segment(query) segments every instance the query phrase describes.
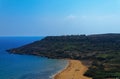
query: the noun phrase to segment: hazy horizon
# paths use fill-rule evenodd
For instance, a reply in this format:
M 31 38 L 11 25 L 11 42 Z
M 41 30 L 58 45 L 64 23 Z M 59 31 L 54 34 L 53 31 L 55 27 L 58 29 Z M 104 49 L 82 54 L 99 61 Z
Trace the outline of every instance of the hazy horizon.
M 115 33 L 120 33 L 119 28 L 120 30 L 120 21 L 119 23 L 120 17 L 120 0 L 0 0 L 0 36 L 48 36 L 67 35 L 76 35 L 85 34 L 89 35 L 94 34 Z

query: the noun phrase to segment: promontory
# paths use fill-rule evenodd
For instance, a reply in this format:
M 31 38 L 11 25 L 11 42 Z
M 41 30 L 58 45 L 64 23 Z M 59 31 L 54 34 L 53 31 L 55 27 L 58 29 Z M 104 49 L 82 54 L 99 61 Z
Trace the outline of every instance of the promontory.
M 91 77 L 94 79 L 120 79 L 120 34 L 114 34 L 110 33 L 108 34 L 103 34 L 85 35 L 72 35 L 54 36 L 48 36 L 42 39 L 26 45 L 16 48 L 14 48 L 7 50 L 8 52 L 16 54 L 28 54 L 33 55 L 42 56 L 50 58 L 65 59 L 70 59 L 79 60 L 83 61 L 83 64 L 87 65 L 89 68 L 85 74 L 84 75 Z

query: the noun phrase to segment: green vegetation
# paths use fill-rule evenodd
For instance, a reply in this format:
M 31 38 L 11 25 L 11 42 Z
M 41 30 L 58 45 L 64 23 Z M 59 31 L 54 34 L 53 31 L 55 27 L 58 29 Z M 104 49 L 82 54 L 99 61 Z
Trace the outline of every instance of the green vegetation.
M 87 76 L 89 76 L 93 78 L 94 79 L 120 79 L 120 34 L 101 34 L 99 35 L 87 35 L 89 36 L 83 35 L 79 35 L 61 36 L 50 36 L 46 37 L 43 39 L 21 47 L 8 50 L 7 51 L 12 53 L 23 54 L 30 54 L 34 55 L 43 56 L 50 58 L 65 58 L 81 60 L 87 60 L 87 62 L 91 62 L 93 63 L 89 64 L 89 70 L 84 74 Z

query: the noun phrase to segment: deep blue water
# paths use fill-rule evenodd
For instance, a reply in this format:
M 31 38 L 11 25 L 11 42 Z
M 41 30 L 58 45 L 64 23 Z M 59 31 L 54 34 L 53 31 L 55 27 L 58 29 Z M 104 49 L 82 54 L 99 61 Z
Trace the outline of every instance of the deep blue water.
M 4 50 L 8 49 L 21 46 L 32 42 L 38 40 L 42 39 L 44 37 L 0 37 L 0 79 L 52 79 L 49 77 L 53 75 L 57 72 L 62 69 L 67 65 L 67 61 L 65 60 L 53 59 L 49 59 L 42 57 L 35 56 L 29 55 L 22 55 L 14 54 L 10 54 Z

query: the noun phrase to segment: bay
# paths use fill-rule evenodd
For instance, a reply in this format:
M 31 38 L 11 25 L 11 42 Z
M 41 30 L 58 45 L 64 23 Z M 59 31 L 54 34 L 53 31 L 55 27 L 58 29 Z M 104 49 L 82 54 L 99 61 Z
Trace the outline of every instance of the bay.
M 45 38 L 43 37 L 0 37 L 0 79 L 52 79 L 52 75 L 53 75 L 62 69 L 67 65 L 67 60 L 54 59 L 50 59 L 43 57 L 28 55 L 9 54 L 9 53 L 5 51 L 8 49 L 18 47 L 35 41 Z

